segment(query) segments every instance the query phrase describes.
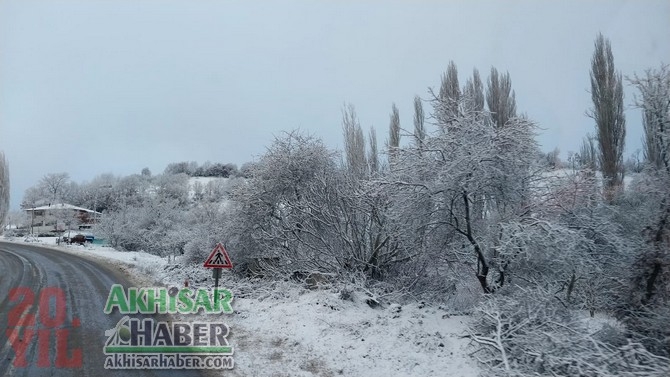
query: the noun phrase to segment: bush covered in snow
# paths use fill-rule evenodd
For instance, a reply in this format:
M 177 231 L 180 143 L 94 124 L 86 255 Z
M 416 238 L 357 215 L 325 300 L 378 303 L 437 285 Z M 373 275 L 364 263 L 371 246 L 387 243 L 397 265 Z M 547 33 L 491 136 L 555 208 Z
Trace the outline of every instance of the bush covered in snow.
M 670 371 L 670 359 L 656 355 L 648 350 L 637 337 L 631 337 L 623 326 L 600 325 L 595 331 L 586 324 L 592 318 L 586 318 L 556 302 L 551 293 L 538 288 L 531 290 L 518 290 L 510 295 L 498 295 L 487 298 L 476 310 L 471 338 L 479 347 L 474 356 L 490 371 L 486 375 L 517 376 L 666 376 Z

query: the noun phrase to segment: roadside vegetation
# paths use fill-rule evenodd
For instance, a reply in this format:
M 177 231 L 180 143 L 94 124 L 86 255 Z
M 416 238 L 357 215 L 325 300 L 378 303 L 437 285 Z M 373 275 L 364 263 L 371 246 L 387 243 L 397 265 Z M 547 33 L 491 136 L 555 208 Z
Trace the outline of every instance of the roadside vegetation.
M 397 106 L 391 106 L 386 142 L 380 145 L 375 130 L 364 131 L 351 104 L 342 110 L 343 151 L 330 150 L 318 136 L 295 130 L 278 135 L 262 157 L 240 168 L 230 164 L 174 163 L 158 176 L 148 171 L 125 177 L 103 175 L 79 185 L 62 174 L 52 174 L 25 193 L 24 207 L 31 207 L 41 200 L 66 202 L 103 212 L 94 231 L 119 250 L 141 250 L 161 256 L 184 255 L 180 263 L 200 263 L 217 242 L 224 241 L 240 276 L 275 280 L 316 278 L 315 272 L 339 282 L 355 283 L 380 297 L 392 293 L 408 300 L 435 302 L 473 317 L 469 335 L 476 347 L 474 355 L 490 375 L 667 376 L 670 370 L 670 129 L 670 70 L 665 65 L 624 80 L 614 67 L 613 55 L 607 39 L 598 35 L 590 71 L 594 126 L 580 151 L 562 162 L 558 150 L 542 154 L 535 140 L 539 125 L 518 109 L 510 75 L 492 68 L 484 80 L 476 68 L 461 85 L 456 64 L 451 61 L 437 90 L 414 100 L 414 124 L 401 126 Z M 623 85 L 633 85 L 640 95 L 633 101 L 642 111 L 645 133 L 643 154 L 624 163 Z M 612 320 L 595 332 L 585 328 L 584 317 L 605 315 Z

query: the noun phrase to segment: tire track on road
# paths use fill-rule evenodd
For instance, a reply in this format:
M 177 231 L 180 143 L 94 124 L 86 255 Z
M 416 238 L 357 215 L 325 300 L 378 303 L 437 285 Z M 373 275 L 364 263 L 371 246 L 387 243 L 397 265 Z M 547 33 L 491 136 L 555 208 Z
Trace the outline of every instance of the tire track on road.
M 121 314 L 104 315 L 103 310 L 109 290 L 113 284 L 120 284 L 127 288 L 133 284 L 116 269 L 108 268 L 95 261 L 49 248 L 0 241 L 0 288 L 6 293 L 0 300 L 0 375 L 5 376 L 144 376 L 200 376 L 214 374 L 210 372 L 194 370 L 108 370 L 104 369 L 105 356 L 103 350 L 105 340 L 104 331 L 114 327 L 122 316 Z M 35 336 L 27 347 L 26 356 L 29 365 L 24 368 L 14 368 L 13 363 L 15 355 L 6 333 L 9 313 L 16 306 L 16 302 L 10 302 L 7 293 L 14 287 L 28 287 L 35 295 L 33 304 L 28 311 L 38 319 L 41 309 L 38 302 L 40 294 L 44 288 L 52 286 L 61 288 L 65 294 L 66 314 L 64 328 L 70 330 L 68 345 L 69 352 L 77 347 L 82 350 L 82 368 L 55 368 L 55 341 L 50 338 L 49 351 L 50 367 L 46 368 L 36 366 L 39 358 L 38 341 Z M 50 300 L 48 313 L 55 313 L 54 305 Z M 72 326 L 72 321 L 79 318 L 80 326 Z M 25 317 L 20 325 L 24 325 L 29 318 Z

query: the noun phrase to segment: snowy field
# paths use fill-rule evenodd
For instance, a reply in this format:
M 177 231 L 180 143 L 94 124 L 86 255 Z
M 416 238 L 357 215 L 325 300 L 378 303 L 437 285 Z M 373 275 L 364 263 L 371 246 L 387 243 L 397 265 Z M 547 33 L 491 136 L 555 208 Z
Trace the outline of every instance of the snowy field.
M 236 279 L 224 271 L 220 285 L 231 290 L 235 296 L 233 303 L 235 313 L 222 318 L 231 328 L 230 342 L 235 348 L 235 368 L 231 371 L 223 371 L 218 375 L 233 376 L 434 376 L 474 377 L 480 372 L 470 355 L 469 341 L 466 337 L 468 316 L 451 316 L 447 309 L 420 303 L 404 305 L 383 300 L 381 306 L 373 309 L 365 301 L 369 297 L 366 292 L 352 289 L 347 296 L 335 287 L 317 290 L 310 290 L 295 282 L 265 282 Z M 187 278 L 191 287 L 213 287 L 210 271 L 199 266 L 182 267 L 166 259 L 142 252 L 120 252 L 108 247 L 86 245 L 56 246 L 55 238 L 40 238 L 38 242 L 62 251 L 98 260 L 128 273 L 140 286 L 183 286 Z M 202 314 L 204 320 L 211 321 L 213 317 Z M 15 242 L 23 242 L 22 238 L 15 238 Z M 192 315 L 183 318 L 193 320 Z

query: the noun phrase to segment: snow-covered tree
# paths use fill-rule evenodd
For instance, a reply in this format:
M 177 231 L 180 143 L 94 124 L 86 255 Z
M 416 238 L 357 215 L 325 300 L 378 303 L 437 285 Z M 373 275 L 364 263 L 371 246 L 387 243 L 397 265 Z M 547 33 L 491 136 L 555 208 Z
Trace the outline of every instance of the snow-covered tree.
M 250 178 L 233 192 L 235 216 L 247 237 L 238 247 L 248 257 L 287 255 L 287 261 L 299 261 L 313 266 L 314 256 L 319 257 L 317 250 L 321 251 L 324 259 L 333 258 L 328 252 L 328 242 L 322 241 L 322 235 L 318 233 L 313 234 L 309 231 L 313 226 L 324 228 L 326 224 L 319 224 L 311 210 L 311 205 L 318 208 L 327 204 L 329 199 L 322 190 L 332 190 L 328 182 L 335 169 L 334 156 L 319 139 L 304 135 L 297 131 L 293 131 L 276 138 L 265 154 L 251 167 Z
M 342 125 L 345 148 L 346 164 L 348 170 L 353 174 L 362 178 L 368 174 L 368 163 L 366 153 L 365 138 L 353 105 L 350 104 L 342 110 Z
M 583 140 L 580 150 L 579 157 L 579 163 L 581 168 L 590 170 L 590 171 L 595 173 L 598 167 L 598 152 L 594 140 L 593 136 L 587 135 Z
M 399 111 L 397 107 L 394 102 L 392 105 L 392 110 L 390 115 L 389 128 L 389 135 L 387 144 L 389 158 L 393 159 L 397 149 L 399 148 L 400 142 L 400 132 L 401 128 L 400 124 Z
M 9 166 L 7 161 L 3 152 L 0 152 L 0 227 L 4 226 L 5 222 L 9 209 L 10 187 Z
M 379 155 L 377 139 L 375 128 L 371 127 L 368 134 L 369 146 L 367 161 L 370 174 L 374 175 L 379 173 L 381 169 L 379 158 Z
M 667 65 L 663 65 L 658 69 L 648 69 L 643 76 L 636 75 L 629 81 L 639 90 L 639 95 L 636 99 L 636 106 L 642 109 L 644 131 L 643 146 L 645 160 L 656 169 L 664 169 L 670 173 L 670 69 Z
M 145 201 L 139 206 L 126 203 L 112 211 L 104 212 L 95 228 L 96 232 L 109 241 L 112 246 L 132 251 L 143 250 L 150 253 L 163 256 L 173 254 L 175 250 L 182 250 L 187 241 L 191 230 L 185 220 L 187 213 L 177 199 L 155 197 Z
M 436 97 L 434 101 L 434 116 L 441 131 L 447 128 L 448 132 L 439 131 L 428 136 L 421 152 L 414 145 L 402 149 L 396 169 L 388 179 L 389 183 L 405 188 L 407 201 L 430 198 L 431 204 L 425 212 L 406 214 L 413 217 L 418 216 L 431 228 L 431 233 L 441 233 L 447 236 L 440 241 L 448 242 L 454 255 L 469 255 L 463 260 L 472 266 L 484 292 L 491 292 L 504 283 L 507 263 L 497 249 L 496 238 L 500 231 L 500 225 L 508 221 L 518 221 L 530 215 L 527 206 L 530 198 L 527 186 L 532 173 L 530 167 L 537 155 L 537 145 L 534 139 L 534 122 L 522 117 L 511 118 L 506 121 L 505 127 L 492 127 L 482 114 L 466 104 L 472 102 L 469 98 L 461 97 L 455 114 L 452 98 Z
M 510 119 L 516 118 L 516 105 L 515 94 L 512 89 L 510 76 L 507 71 L 504 75 L 500 75 L 497 69 L 492 67 L 487 83 L 486 100 L 491 119 L 496 128 L 500 128 L 504 127 Z M 477 96 L 473 96 L 473 102 L 478 104 Z
M 193 161 L 189 162 L 183 161 L 185 162 L 173 163 L 169 164 L 165 169 L 164 173 L 169 175 L 172 174 L 185 174 L 190 176 L 194 175 L 198 167 L 197 162 Z
M 473 71 L 473 76 L 466 81 L 466 84 L 463 90 L 463 93 L 466 99 L 471 102 L 468 106 L 474 109 L 474 111 L 483 112 L 484 110 L 485 102 L 484 87 L 480 77 L 479 71 L 475 68 Z
M 149 182 L 141 177 L 140 175 L 131 175 L 119 178 L 117 182 L 113 183 L 111 187 L 111 191 L 107 205 L 110 210 L 114 210 L 123 208 L 129 205 L 138 207 L 142 205 L 147 196 L 147 192 L 149 188 Z
M 171 200 L 175 200 L 179 205 L 184 206 L 189 202 L 189 176 L 183 173 L 178 174 L 165 174 L 158 176 L 155 178 L 153 187 L 154 193 L 158 199 L 166 201 Z M 138 176 L 132 176 L 137 180 Z M 142 187 L 141 184 L 137 187 Z
M 639 376 L 659 377 L 664 376 L 670 371 L 670 359 L 650 352 L 637 338 L 632 338 L 614 319 L 609 323 L 603 323 L 599 329 L 591 329 L 578 313 L 556 303 L 551 291 L 539 287 L 534 289 L 525 289 L 508 296 L 501 295 L 489 297 L 476 309 L 470 338 L 481 347 L 473 355 L 486 369 L 486 375 L 497 376 Z
M 415 96 L 414 101 L 414 139 L 415 144 L 421 148 L 425 139 L 426 135 L 425 122 L 425 118 L 422 101 L 419 96 Z
M 451 124 L 451 120 L 457 117 L 461 94 L 459 84 L 458 73 L 456 65 L 453 61 L 450 61 L 447 70 L 443 75 L 438 97 L 441 102 L 444 126 Z
M 623 86 L 621 74 L 615 70 L 613 56 L 610 42 L 600 33 L 595 42 L 595 49 L 591 63 L 591 92 L 593 107 L 587 114 L 596 121 L 596 137 L 599 148 L 599 161 L 606 187 L 605 194 L 610 201 L 623 183 L 624 166 L 623 155 L 626 132 L 623 99 Z
M 58 203 L 66 195 L 65 191 L 69 186 L 70 177 L 68 173 L 51 173 L 44 176 L 40 181 L 39 186 L 42 192 L 49 197 L 43 198 L 49 200 L 52 204 Z
M 629 265 L 626 283 L 629 289 L 628 296 L 624 298 L 625 307 L 620 309 L 629 327 L 635 332 L 643 336 L 644 344 L 660 354 L 670 357 L 670 332 L 658 329 L 668 328 L 663 323 L 670 321 L 670 229 L 670 180 L 670 79 L 670 72 L 665 64 L 658 69 L 647 70 L 643 76 L 635 76 L 629 81 L 640 91 L 640 96 L 636 98 L 636 105 L 643 109 L 644 120 L 644 148 L 645 158 L 650 168 L 639 174 L 617 204 L 621 209 L 622 215 L 617 220 L 628 232 L 631 239 L 637 239 L 633 262 Z
M 663 313 L 667 313 L 670 306 L 670 193 L 667 189 L 670 184 L 670 175 L 663 170 L 642 173 L 633 180 L 631 187 L 619 201 L 621 215 L 616 220 L 629 234 L 629 238 L 636 241 L 633 256 L 634 260 L 629 265 L 630 274 L 624 275 L 629 294 L 624 301 L 627 305 L 622 309 L 629 315 L 633 326 L 642 332 L 651 331 L 644 325 L 648 318 Z M 662 336 L 657 341 L 664 344 L 662 348 L 670 357 L 670 338 Z
M 254 165 L 252 177 L 234 191 L 232 205 L 235 211 L 231 216 L 241 224 L 238 232 L 249 236 L 239 240 L 238 248 L 247 250 L 247 257 L 278 258 L 280 262 L 277 267 L 285 272 L 298 269 L 346 272 L 357 271 L 378 278 L 382 277 L 389 266 L 401 258 L 402 249 L 399 243 L 398 228 L 389 218 L 390 199 L 381 186 L 347 165 L 340 167 L 336 164 L 336 154 L 326 148 L 321 141 L 294 131 L 276 139 L 265 155 Z

